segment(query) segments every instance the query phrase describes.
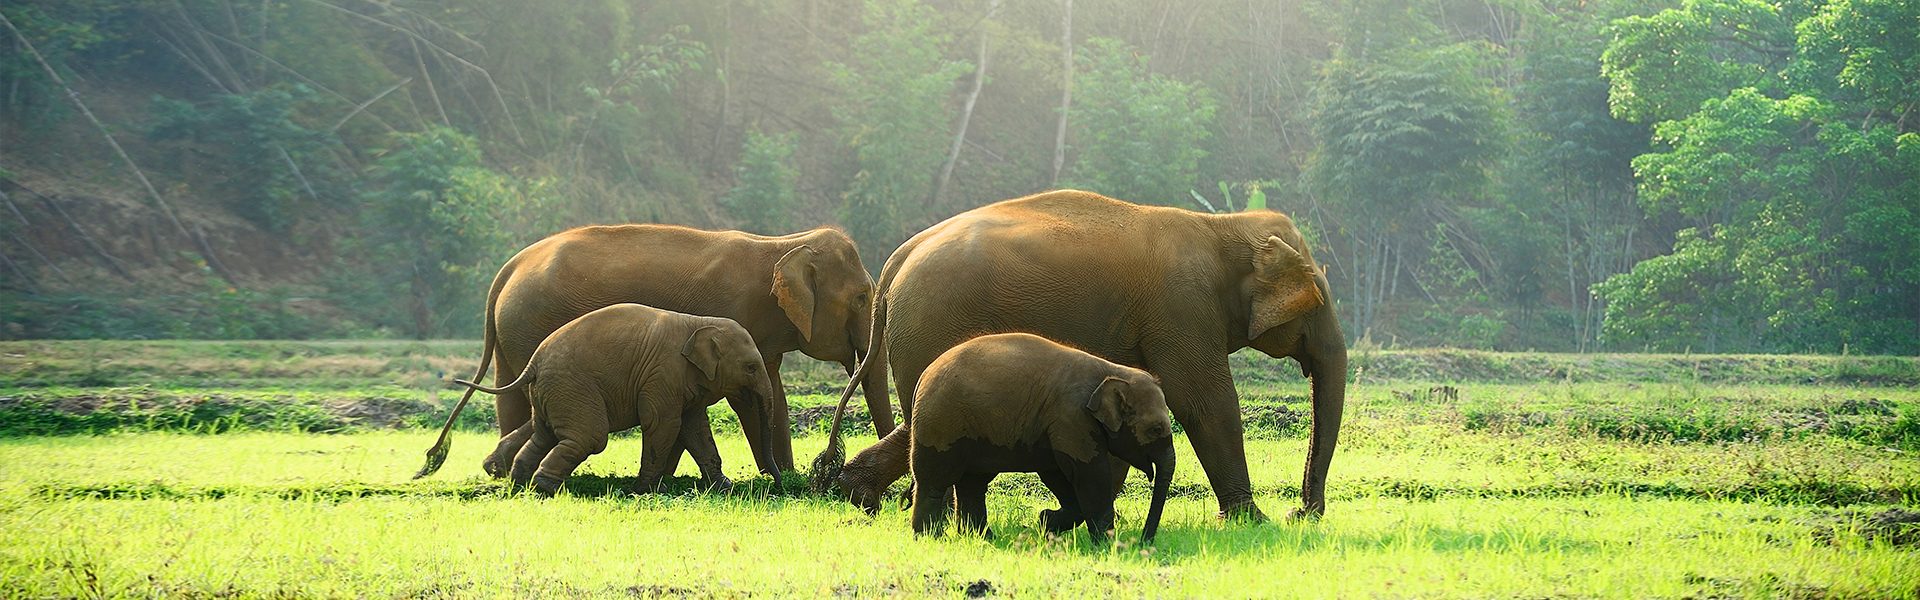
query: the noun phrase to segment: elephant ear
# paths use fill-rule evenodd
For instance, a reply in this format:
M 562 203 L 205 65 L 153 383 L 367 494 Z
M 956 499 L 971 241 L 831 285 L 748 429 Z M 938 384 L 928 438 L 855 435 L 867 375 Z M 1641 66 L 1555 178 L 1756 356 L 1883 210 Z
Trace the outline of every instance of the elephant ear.
M 1121 411 L 1129 385 L 1124 379 L 1108 376 L 1099 384 L 1085 402 L 1085 408 L 1110 432 L 1118 432 L 1122 426 Z
M 805 245 L 801 245 L 786 253 L 775 265 L 772 290 L 778 304 L 790 320 L 800 332 L 804 340 L 810 342 L 813 335 L 813 318 L 816 304 L 812 274 L 818 252 Z
M 683 356 L 698 368 L 709 382 L 715 380 L 720 360 L 719 338 L 721 333 L 720 327 L 713 325 L 706 325 L 695 330 L 684 343 L 682 351 Z
M 1316 283 L 1316 271 L 1310 260 L 1275 236 L 1270 236 L 1255 247 L 1253 284 L 1249 291 L 1251 308 L 1247 335 L 1249 340 L 1257 338 L 1268 330 L 1296 319 L 1326 303 Z

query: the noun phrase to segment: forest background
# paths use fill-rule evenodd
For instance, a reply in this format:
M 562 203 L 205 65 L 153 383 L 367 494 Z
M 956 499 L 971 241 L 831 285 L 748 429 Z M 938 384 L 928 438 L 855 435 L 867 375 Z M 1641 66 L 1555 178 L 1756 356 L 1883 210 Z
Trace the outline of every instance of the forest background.
M 1328 272 L 1345 330 L 1365 345 L 1562 350 L 1920 354 L 1920 3 L 1913 0 L 1196 0 L 706 1 L 334 0 L 13 0 L 0 9 L 0 200 L 0 338 L 151 338 L 478 337 L 483 291 L 498 265 L 524 245 L 571 225 L 655 221 L 774 234 L 832 224 L 854 236 L 871 270 L 914 231 L 975 206 L 1057 187 L 1079 187 L 1135 202 L 1219 212 L 1266 207 L 1294 215 Z

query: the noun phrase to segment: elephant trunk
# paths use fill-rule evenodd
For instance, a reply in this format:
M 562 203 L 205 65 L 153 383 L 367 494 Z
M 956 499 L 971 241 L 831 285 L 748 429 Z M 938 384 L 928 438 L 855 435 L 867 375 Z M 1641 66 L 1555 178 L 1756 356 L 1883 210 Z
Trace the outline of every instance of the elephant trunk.
M 775 490 L 783 490 L 782 471 L 777 460 L 775 446 L 778 434 L 777 430 L 784 421 L 776 414 L 775 399 L 770 382 L 765 379 L 764 373 L 760 381 L 756 382 L 753 394 L 757 397 L 762 423 L 759 433 L 761 441 L 760 446 L 763 456 L 759 459 L 763 460 L 773 479 Z
M 1312 427 L 1302 486 L 1302 505 L 1295 516 L 1316 518 L 1325 512 L 1325 485 L 1332 457 L 1336 447 L 1343 414 L 1347 377 L 1347 350 L 1337 323 L 1332 323 L 1332 310 L 1323 310 L 1327 324 L 1317 323 L 1313 334 L 1319 337 L 1318 349 L 1312 356 L 1308 371 L 1311 383 Z
M 1157 533 L 1176 463 L 1174 448 L 1169 444 L 1161 454 L 1156 457 L 1151 475 L 1153 479 L 1153 488 L 1150 509 L 1144 525 L 1142 543 L 1150 545 Z

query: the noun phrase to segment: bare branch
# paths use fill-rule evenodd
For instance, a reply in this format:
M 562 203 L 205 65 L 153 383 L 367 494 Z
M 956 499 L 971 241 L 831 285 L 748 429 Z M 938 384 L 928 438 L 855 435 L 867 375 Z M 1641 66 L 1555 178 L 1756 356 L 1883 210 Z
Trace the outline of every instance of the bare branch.
M 0 12 L 0 25 L 4 25 L 43 69 L 53 83 L 61 87 L 65 91 L 68 98 L 91 124 L 99 131 L 118 156 L 137 179 L 148 196 L 162 211 L 180 234 L 191 237 L 184 224 L 172 207 L 158 192 L 151 182 L 109 130 L 80 98 L 78 93 L 67 85 L 65 81 L 4 14 Z M 210 264 L 218 264 L 210 249 L 203 242 L 201 252 L 202 256 Z M 220 275 L 231 284 L 238 286 L 238 282 L 222 269 Z
M 497 85 L 488 70 L 450 51 L 411 29 L 347 9 L 322 0 L 304 0 L 306 1 L 400 33 L 435 51 L 437 56 L 442 56 L 479 73 L 485 80 L 517 140 L 522 144 L 526 143 Z
M 9 232 L 15 242 L 24 247 L 32 254 L 53 271 L 65 282 L 72 283 L 72 281 L 62 269 L 27 240 L 21 237 L 17 233 Z M 12 200 L 10 196 L 3 191 L 0 191 L 0 200 L 4 200 L 10 211 L 25 226 L 31 228 L 32 224 Z
M 355 116 L 372 104 L 411 82 L 412 78 L 409 77 L 391 86 L 356 106 L 327 129 L 327 133 L 331 135 Z

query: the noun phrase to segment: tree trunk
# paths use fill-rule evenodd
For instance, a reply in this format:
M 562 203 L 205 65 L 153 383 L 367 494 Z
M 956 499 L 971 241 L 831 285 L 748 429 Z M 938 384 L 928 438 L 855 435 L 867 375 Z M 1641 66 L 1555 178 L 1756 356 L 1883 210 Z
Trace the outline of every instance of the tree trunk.
M 1072 29 L 1072 10 L 1073 0 L 1063 0 L 1062 34 L 1060 43 L 1062 56 L 1062 91 L 1058 111 L 1049 187 L 1057 187 L 1064 162 L 1065 145 L 1074 71 L 1074 59 Z
M 964 145 L 976 103 L 987 74 L 989 54 L 988 24 L 1001 5 L 1001 0 L 991 0 L 986 16 L 981 20 L 976 56 L 976 66 L 971 87 L 963 105 L 963 109 L 950 150 L 940 173 L 932 196 L 927 203 L 931 207 L 937 205 L 944 197 L 949 185 L 954 167 Z

